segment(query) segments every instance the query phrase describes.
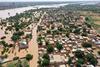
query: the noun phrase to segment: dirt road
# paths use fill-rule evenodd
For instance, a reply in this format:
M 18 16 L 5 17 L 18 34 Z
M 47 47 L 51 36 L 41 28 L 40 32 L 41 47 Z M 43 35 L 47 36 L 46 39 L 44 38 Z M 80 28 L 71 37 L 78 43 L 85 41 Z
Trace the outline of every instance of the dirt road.
M 43 16 L 44 18 L 45 13 L 44 11 L 44 13 L 41 17 L 38 23 L 36 23 L 38 24 L 34 26 L 33 24 L 32 37 L 32 39 L 29 44 L 29 53 L 33 55 L 33 58 L 30 62 L 30 67 L 37 67 L 38 55 L 38 50 L 37 37 L 37 27 L 42 21 Z

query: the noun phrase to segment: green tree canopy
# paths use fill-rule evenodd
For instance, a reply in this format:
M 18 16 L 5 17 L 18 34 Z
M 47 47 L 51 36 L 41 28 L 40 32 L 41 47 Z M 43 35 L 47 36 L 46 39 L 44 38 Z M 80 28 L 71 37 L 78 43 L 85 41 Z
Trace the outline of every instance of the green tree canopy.
M 72 62 L 72 58 L 70 56 L 68 59 L 68 64 L 70 65 Z
M 50 53 L 54 51 L 54 49 L 51 45 L 47 45 L 47 52 Z
M 62 43 L 61 45 L 58 41 L 56 44 L 56 48 L 60 51 L 62 49 L 63 49 Z
M 89 53 L 86 55 L 86 57 L 88 61 L 89 62 L 95 66 L 96 64 L 97 66 L 98 61 L 97 60 L 94 56 L 93 54 Z
M 83 51 L 79 50 L 78 49 L 75 53 L 75 56 L 78 58 L 83 58 L 85 56 Z
M 83 47 L 88 48 L 92 47 L 92 44 L 88 42 L 84 42 L 82 45 Z
M 27 54 L 25 58 L 27 58 L 25 59 L 29 61 L 33 59 L 33 55 L 29 54 Z
M 0 45 L 3 45 L 4 47 L 8 47 L 8 43 L 6 43 L 3 39 L 1 42 L 0 40 Z
M 49 60 L 50 58 L 48 54 L 47 53 L 43 55 L 43 59 L 44 58 Z
M 90 61 L 90 63 L 94 65 L 95 66 L 96 66 L 98 62 L 96 58 L 92 58 Z
M 42 64 L 43 67 L 46 66 L 48 66 L 50 62 L 51 61 L 47 59 L 43 59 Z
M 10 38 L 15 42 L 20 39 L 20 36 L 18 35 L 14 35 Z
M 83 58 L 79 58 L 77 61 L 77 63 L 82 64 L 84 64 L 84 59 Z

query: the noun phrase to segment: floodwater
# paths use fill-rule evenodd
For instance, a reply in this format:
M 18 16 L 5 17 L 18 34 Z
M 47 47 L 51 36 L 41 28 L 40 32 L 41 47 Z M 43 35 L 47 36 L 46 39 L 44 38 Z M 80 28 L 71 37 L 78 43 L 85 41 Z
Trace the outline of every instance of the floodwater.
M 22 13 L 27 10 L 35 9 L 40 8 L 59 8 L 57 7 L 68 5 L 66 4 L 54 4 L 52 5 L 41 5 L 31 6 L 18 8 L 13 9 L 1 10 L 0 11 L 0 18 L 5 19 L 11 16 L 15 16 L 17 12 L 18 13 Z

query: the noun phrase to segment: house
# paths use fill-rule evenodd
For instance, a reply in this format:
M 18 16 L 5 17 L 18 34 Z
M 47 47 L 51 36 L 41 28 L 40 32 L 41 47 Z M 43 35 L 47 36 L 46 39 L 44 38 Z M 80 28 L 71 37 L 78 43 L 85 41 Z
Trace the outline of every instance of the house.
M 24 39 L 20 41 L 19 44 L 19 49 L 24 49 L 28 48 L 28 44 L 26 40 L 27 39 Z
M 59 67 L 66 67 L 66 65 L 62 64 L 64 65 L 59 65 Z
M 65 62 L 65 57 L 60 55 L 50 55 L 50 62 L 52 63 L 57 62 L 55 63 Z
M 3 61 L 3 58 L 1 56 L 0 58 L 0 63 L 4 62 Z
M 87 65 L 87 67 L 95 67 L 92 65 Z

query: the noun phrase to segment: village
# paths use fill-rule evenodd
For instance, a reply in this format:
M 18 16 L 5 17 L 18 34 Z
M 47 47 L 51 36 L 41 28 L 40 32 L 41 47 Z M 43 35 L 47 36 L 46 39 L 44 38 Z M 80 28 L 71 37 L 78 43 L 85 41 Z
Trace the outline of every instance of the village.
M 2 63 L 3 67 L 100 67 L 100 34 L 96 32 L 96 30 L 92 27 L 91 23 L 90 25 L 91 20 L 90 18 L 82 15 L 79 12 L 75 11 L 67 11 L 63 9 L 57 8 L 53 8 L 49 9 L 40 9 L 25 11 L 24 13 L 18 14 L 15 15 L 5 19 L 0 19 L 0 66 Z M 7 14 L 10 15 L 10 13 Z
M 37 32 L 38 32 L 38 36 L 37 40 L 38 44 L 39 58 L 38 64 L 39 63 L 38 67 L 70 67 L 100 67 L 100 57 L 99 53 L 100 49 L 100 34 L 96 33 L 96 32 L 91 25 L 90 25 L 86 22 L 88 22 L 91 20 L 87 17 L 85 17 L 80 14 L 77 12 L 69 12 L 62 10 L 57 9 L 53 9 L 51 10 L 47 10 L 46 14 L 43 19 L 43 20 L 38 27 Z
M 5 19 L 1 19 L 0 24 L 0 39 L 1 37 L 0 42 L 0 64 L 3 64 L 4 67 L 16 67 L 22 65 L 24 65 L 24 67 L 29 66 L 33 67 L 37 67 L 38 55 L 38 46 L 37 48 L 36 44 L 37 46 L 36 39 L 32 37 L 36 36 L 35 31 L 34 29 L 36 25 L 40 20 L 39 20 L 41 17 L 43 13 L 41 10 L 28 10 L 30 11 L 25 11 L 25 12 L 20 14 L 16 14 L 15 16 Z M 28 61 L 31 60 L 30 65 L 29 65 Z M 27 58 L 27 60 L 24 59 Z M 22 64 L 20 63 L 21 61 L 22 63 Z M 34 59 L 33 57 L 34 54 Z M 36 54 L 36 58 L 35 56 Z M 19 61 L 16 61 L 17 60 Z

